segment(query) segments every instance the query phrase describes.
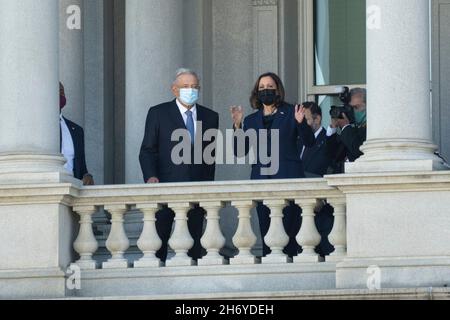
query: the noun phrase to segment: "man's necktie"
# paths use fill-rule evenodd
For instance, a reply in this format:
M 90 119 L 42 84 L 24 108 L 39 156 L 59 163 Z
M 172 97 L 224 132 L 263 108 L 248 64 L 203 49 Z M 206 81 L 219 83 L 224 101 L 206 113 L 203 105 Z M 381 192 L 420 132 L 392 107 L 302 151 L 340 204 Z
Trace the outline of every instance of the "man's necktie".
M 195 129 L 193 117 L 192 111 L 188 110 L 187 112 L 186 110 L 187 120 L 186 127 L 188 130 L 190 134 L 191 138 L 191 144 L 194 144 L 195 140 Z

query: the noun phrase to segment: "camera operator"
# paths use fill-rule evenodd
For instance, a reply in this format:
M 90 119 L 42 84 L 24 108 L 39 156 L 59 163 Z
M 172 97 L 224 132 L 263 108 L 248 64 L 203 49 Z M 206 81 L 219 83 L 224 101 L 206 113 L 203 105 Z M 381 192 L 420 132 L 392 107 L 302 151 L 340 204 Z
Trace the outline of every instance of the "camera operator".
M 340 100 L 345 104 L 342 106 L 332 106 L 330 113 L 332 119 L 331 124 L 327 131 L 327 147 L 330 158 L 333 159 L 332 169 L 332 173 L 336 174 L 344 172 L 345 162 L 353 162 L 363 155 L 360 148 L 366 140 L 367 134 L 366 105 L 366 90 L 361 88 L 357 88 L 350 90 L 345 86 L 344 91 L 340 96 Z

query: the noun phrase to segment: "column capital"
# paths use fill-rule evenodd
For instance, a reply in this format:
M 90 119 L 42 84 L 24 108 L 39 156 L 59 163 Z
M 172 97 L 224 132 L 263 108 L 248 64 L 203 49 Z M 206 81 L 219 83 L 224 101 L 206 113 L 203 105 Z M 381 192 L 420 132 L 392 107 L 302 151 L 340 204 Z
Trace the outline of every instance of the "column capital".
M 128 205 L 124 204 L 116 204 L 112 205 L 106 205 L 104 206 L 104 210 L 105 210 L 112 214 L 112 213 L 116 213 L 125 212 L 129 209 Z
M 80 205 L 82 206 L 75 206 L 71 209 L 75 212 L 79 214 L 93 214 L 97 212 L 98 211 L 98 207 L 94 205 L 84 205 L 86 206 Z
M 264 205 L 270 208 L 273 207 L 281 207 L 283 208 L 289 205 L 289 201 L 285 200 L 267 200 L 263 201 Z
M 239 200 L 237 201 L 232 201 L 232 206 L 238 208 L 250 208 L 250 209 L 256 206 L 256 202 L 252 200 Z
M 315 199 L 297 199 L 296 198 L 295 203 L 302 208 L 304 208 L 315 207 L 317 204 L 317 200 Z
M 205 208 L 216 208 L 220 209 L 224 207 L 224 203 L 221 201 L 206 201 L 204 202 L 200 202 L 200 207 Z
M 169 204 L 168 202 L 168 207 L 174 211 L 182 210 L 186 210 L 188 211 L 193 208 L 193 204 L 189 202 L 170 202 Z
M 156 203 L 140 203 L 136 205 L 136 209 L 137 209 L 144 212 L 146 211 L 155 210 L 159 210 L 163 207 L 160 204 Z

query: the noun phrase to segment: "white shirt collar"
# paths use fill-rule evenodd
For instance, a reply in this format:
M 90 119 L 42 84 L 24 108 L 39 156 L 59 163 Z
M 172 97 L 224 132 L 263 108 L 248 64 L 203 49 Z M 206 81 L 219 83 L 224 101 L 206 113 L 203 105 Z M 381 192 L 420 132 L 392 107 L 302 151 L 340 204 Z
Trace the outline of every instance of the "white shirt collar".
M 324 131 L 323 127 L 320 127 L 315 133 L 315 138 L 317 139 L 320 134 L 322 131 L 323 129 Z
M 179 109 L 180 113 L 184 116 L 188 110 L 187 108 L 180 103 L 178 99 L 176 99 L 176 102 Z M 194 119 L 196 119 L 197 110 L 196 108 L 196 104 L 189 110 L 192 112 Z
M 74 167 L 75 149 L 73 139 L 69 128 L 61 113 L 60 118 L 61 148 L 61 152 L 66 160 L 64 167 L 67 171 L 73 174 Z

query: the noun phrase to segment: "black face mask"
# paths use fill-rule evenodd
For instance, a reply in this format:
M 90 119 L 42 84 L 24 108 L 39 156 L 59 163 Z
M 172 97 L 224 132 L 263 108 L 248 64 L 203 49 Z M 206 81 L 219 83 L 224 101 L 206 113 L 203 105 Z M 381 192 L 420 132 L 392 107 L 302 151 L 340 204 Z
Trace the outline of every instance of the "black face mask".
M 274 104 L 278 98 L 279 97 L 277 94 L 277 90 L 273 89 L 264 89 L 266 90 L 259 91 L 258 94 L 258 98 L 259 102 L 267 106 L 270 106 Z

